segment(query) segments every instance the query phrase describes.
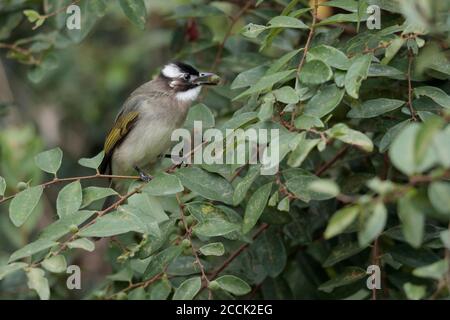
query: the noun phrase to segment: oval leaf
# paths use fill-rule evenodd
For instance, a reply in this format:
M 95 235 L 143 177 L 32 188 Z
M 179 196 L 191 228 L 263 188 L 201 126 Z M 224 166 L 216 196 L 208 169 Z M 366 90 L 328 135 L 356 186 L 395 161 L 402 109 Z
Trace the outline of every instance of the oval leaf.
M 36 186 L 24 190 L 16 195 L 12 201 L 9 208 L 9 216 L 11 220 L 16 227 L 22 226 L 31 214 L 37 205 L 39 201 L 43 191 L 43 186 Z
M 56 174 L 60 167 L 62 162 L 63 153 L 61 149 L 59 148 L 55 148 L 50 150 L 42 152 L 35 156 L 35 162 L 38 167 L 42 170 L 49 173 L 56 175 Z

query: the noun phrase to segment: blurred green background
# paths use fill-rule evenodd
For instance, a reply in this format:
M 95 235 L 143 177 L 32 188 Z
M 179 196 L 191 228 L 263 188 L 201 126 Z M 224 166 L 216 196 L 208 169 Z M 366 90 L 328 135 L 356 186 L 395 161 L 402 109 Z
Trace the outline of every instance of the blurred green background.
M 60 176 L 73 176 L 90 174 L 87 170 L 76 163 L 80 157 L 90 157 L 98 153 L 103 147 L 103 140 L 122 104 L 130 93 L 141 84 L 152 79 L 164 63 L 174 59 L 186 61 L 203 70 L 217 69 L 218 61 L 215 61 L 222 41 L 232 23 L 233 30 L 242 28 L 244 22 L 231 20 L 225 16 L 238 12 L 245 1 L 227 2 L 168 0 L 146 0 L 147 20 L 143 29 L 132 23 L 124 13 L 118 1 L 81 1 L 82 31 L 69 31 L 64 27 L 67 15 L 64 11 L 47 19 L 38 29 L 32 30 L 33 25 L 24 17 L 23 10 L 32 9 L 40 13 L 52 13 L 65 8 L 71 1 L 60 0 L 38 1 L 2 0 L 0 4 L 0 43 L 8 44 L 17 43 L 29 50 L 29 54 L 37 59 L 43 59 L 41 66 L 28 65 L 28 57 L 0 45 L 0 174 L 8 183 L 7 195 L 19 191 L 21 182 L 36 184 L 51 177 L 44 177 L 33 161 L 34 155 L 45 149 L 58 146 L 65 152 Z M 55 214 L 53 205 L 60 187 L 45 189 L 45 196 L 40 208 L 20 231 L 11 224 L 7 213 L 8 205 L 0 205 L 0 265 L 6 263 L 9 253 L 27 244 L 43 226 L 47 225 Z M 220 64 L 220 73 L 226 79 L 232 79 L 233 73 L 247 69 L 253 58 L 248 53 L 240 56 L 239 52 L 242 42 L 228 40 L 226 49 L 228 53 Z M 216 114 L 228 115 L 231 110 L 228 86 L 211 89 L 201 97 Z M 102 266 L 102 249 L 86 256 L 84 270 L 90 271 L 92 277 L 101 278 L 103 273 L 109 271 L 107 266 Z M 6 289 L 14 286 L 13 281 L 24 283 L 23 279 L 8 278 L 0 283 L 0 298 L 20 297 L 20 292 L 10 292 Z

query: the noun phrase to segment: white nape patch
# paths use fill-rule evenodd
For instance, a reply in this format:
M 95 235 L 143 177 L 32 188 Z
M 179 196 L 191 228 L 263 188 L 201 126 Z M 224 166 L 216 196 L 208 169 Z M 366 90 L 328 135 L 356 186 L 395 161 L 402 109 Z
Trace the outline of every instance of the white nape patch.
M 192 101 L 196 100 L 200 93 L 201 89 L 201 87 L 199 86 L 194 88 L 193 88 L 186 91 L 176 93 L 176 99 L 180 101 Z
M 162 70 L 162 74 L 167 77 L 170 78 L 175 78 L 180 77 L 183 73 L 176 64 L 167 64 Z

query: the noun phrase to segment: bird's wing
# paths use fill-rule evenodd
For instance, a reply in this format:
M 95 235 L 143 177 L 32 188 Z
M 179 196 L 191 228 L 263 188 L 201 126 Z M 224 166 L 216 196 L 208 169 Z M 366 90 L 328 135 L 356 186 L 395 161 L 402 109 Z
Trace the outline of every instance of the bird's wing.
M 128 112 L 128 113 L 120 115 L 116 120 L 113 127 L 110 131 L 105 141 L 104 147 L 104 151 L 106 156 L 110 156 L 115 148 L 130 131 L 138 117 L 139 113 L 137 112 Z
M 104 151 L 105 155 L 103 160 L 99 168 L 100 172 L 104 174 L 108 173 L 112 174 L 110 163 L 111 158 L 114 150 L 126 136 L 130 131 L 135 123 L 138 117 L 139 113 L 135 111 L 125 113 L 120 113 L 116 119 L 115 123 L 113 127 L 109 132 L 105 141 L 104 146 Z M 109 167 L 109 173 L 107 171 Z

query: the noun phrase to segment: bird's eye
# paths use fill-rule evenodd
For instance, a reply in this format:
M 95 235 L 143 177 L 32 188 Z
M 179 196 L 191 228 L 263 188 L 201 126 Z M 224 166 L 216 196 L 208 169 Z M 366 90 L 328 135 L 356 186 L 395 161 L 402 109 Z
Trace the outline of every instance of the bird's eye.
M 186 81 L 190 79 L 190 75 L 188 74 L 183 74 L 182 78 L 184 79 L 182 80 L 186 80 Z

